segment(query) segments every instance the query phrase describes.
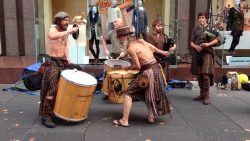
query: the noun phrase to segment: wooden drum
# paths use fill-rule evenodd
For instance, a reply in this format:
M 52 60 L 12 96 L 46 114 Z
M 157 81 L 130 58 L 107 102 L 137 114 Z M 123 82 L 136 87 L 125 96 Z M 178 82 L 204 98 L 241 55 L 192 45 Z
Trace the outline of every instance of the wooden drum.
M 103 94 L 108 95 L 109 95 L 108 81 L 107 77 L 107 73 L 113 71 L 117 70 L 121 70 L 122 68 L 127 67 L 131 65 L 131 63 L 123 60 L 111 59 L 107 60 L 104 62 L 105 72 L 106 70 L 105 76 L 102 83 L 102 90 Z
M 126 71 L 122 70 L 117 70 L 119 71 L 112 71 L 107 73 L 108 88 L 109 97 L 109 101 L 113 103 L 123 103 L 124 101 L 124 91 L 127 89 L 131 82 L 135 77 L 138 72 L 139 71 L 130 70 Z
M 59 81 L 58 88 L 57 96 L 55 101 L 54 112 L 56 116 L 62 119 L 69 121 L 76 122 L 81 121 L 87 118 L 90 107 L 92 103 L 93 94 L 96 89 L 97 81 L 93 76 L 84 72 L 75 70 L 63 70 L 61 74 Z

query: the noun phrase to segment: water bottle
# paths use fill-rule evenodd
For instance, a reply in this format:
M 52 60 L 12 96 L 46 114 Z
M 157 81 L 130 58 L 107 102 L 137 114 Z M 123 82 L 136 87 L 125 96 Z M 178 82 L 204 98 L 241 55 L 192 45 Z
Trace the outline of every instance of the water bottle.
M 231 88 L 232 78 L 230 78 L 232 77 L 228 78 L 227 83 L 227 90 L 231 90 Z

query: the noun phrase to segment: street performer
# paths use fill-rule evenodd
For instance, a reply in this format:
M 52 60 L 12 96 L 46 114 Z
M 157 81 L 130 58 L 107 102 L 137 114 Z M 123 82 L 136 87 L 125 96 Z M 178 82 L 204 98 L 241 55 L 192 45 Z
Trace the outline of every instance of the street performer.
M 74 33 L 78 31 L 78 27 L 74 27 L 68 30 L 67 29 L 69 21 L 69 17 L 68 13 L 62 11 L 57 13 L 54 17 L 54 22 L 55 26 L 50 28 L 47 35 L 46 52 L 46 56 L 47 54 L 46 60 L 44 64 L 45 68 L 41 87 L 40 101 L 41 99 L 40 109 L 39 113 L 42 119 L 42 124 L 49 128 L 54 128 L 55 124 L 52 119 L 54 115 L 53 113 L 54 105 L 58 87 L 58 83 L 61 71 L 66 69 L 69 68 L 74 68 L 72 64 L 70 64 L 68 47 L 67 46 L 67 39 L 69 35 Z
M 132 32 L 131 27 L 122 27 L 117 30 L 117 36 L 121 42 L 128 41 L 127 51 L 130 56 L 132 60 L 132 65 L 123 69 L 128 70 L 140 70 L 139 75 L 133 80 L 126 91 L 125 89 L 125 97 L 124 101 L 123 118 L 113 121 L 113 124 L 124 127 L 129 127 L 129 116 L 132 104 L 132 101 L 145 101 L 148 111 L 147 120 L 149 123 L 154 123 L 155 118 L 159 116 L 164 115 L 170 112 L 170 108 L 168 100 L 166 96 L 165 84 L 163 78 L 163 74 L 161 73 L 159 65 L 154 57 L 153 53 L 155 52 L 167 56 L 169 55 L 169 52 L 160 50 L 151 44 L 148 43 L 142 39 L 137 39 L 131 36 Z M 149 85 L 141 85 L 140 80 L 146 77 L 146 83 Z
M 210 104 L 209 97 L 209 92 L 210 86 L 212 86 L 214 82 L 214 69 L 215 65 L 214 52 L 213 46 L 214 47 L 218 46 L 223 43 L 223 37 L 222 37 L 217 29 L 211 25 L 208 24 L 208 13 L 206 12 L 200 12 L 199 11 L 198 16 L 199 25 L 194 28 L 192 34 L 191 42 L 190 44 L 192 48 L 192 57 L 191 72 L 193 75 L 197 75 L 198 82 L 200 89 L 200 95 L 193 99 L 195 101 L 203 101 L 203 104 L 206 105 Z

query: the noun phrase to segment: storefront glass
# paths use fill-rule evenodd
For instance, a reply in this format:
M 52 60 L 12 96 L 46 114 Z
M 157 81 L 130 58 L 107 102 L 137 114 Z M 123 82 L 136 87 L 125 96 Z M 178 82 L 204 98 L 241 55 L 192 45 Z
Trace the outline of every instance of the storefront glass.
M 112 0 L 70 0 L 72 1 L 64 0 L 45 0 L 43 1 L 37 1 L 36 10 L 36 33 L 38 41 L 37 46 L 39 54 L 45 54 L 46 50 L 45 47 L 46 39 L 46 35 L 48 30 L 52 25 L 53 16 L 59 11 L 67 11 L 70 15 L 70 22 L 76 16 L 80 16 L 86 19 L 88 15 L 91 5 L 98 5 L 98 9 L 101 19 L 102 31 L 104 35 L 108 32 L 108 9 L 112 4 Z M 160 18 L 164 21 L 165 27 L 164 33 L 168 35 L 176 40 L 176 44 L 178 44 L 178 20 L 177 13 L 178 9 L 177 4 L 178 0 L 143 0 L 142 6 L 147 10 L 147 19 L 149 32 L 147 34 L 152 33 L 152 23 L 155 19 Z M 82 60 L 85 56 L 89 56 L 90 60 L 94 58 L 89 51 L 88 46 L 88 41 L 85 34 L 82 34 L 80 33 L 79 39 L 76 40 L 69 36 L 69 41 L 70 53 L 72 57 L 73 62 L 80 64 L 84 62 L 80 61 L 79 63 L 79 59 Z M 132 19 L 133 11 L 137 6 L 138 0 L 116 0 L 117 4 L 121 11 L 123 19 L 128 26 L 132 25 Z M 104 52 L 100 41 L 100 59 L 106 59 L 107 57 Z M 84 33 L 85 33 L 86 29 L 86 25 L 84 24 L 81 26 Z M 176 65 L 176 57 L 174 57 L 174 61 L 172 61 L 172 65 Z M 72 27 L 73 22 L 71 22 L 68 28 Z M 144 38 L 141 34 L 139 38 Z M 172 55 L 175 56 L 176 52 Z M 142 25 L 138 25 L 139 28 Z
M 249 6 L 250 4 L 250 0 L 212 0 L 210 6 L 210 11 L 211 15 L 210 22 L 216 26 L 221 32 L 220 33 L 224 36 L 225 40 L 224 44 L 216 48 L 216 52 L 217 62 L 223 67 L 250 67 L 250 41 L 249 43 L 250 35 L 250 10 Z

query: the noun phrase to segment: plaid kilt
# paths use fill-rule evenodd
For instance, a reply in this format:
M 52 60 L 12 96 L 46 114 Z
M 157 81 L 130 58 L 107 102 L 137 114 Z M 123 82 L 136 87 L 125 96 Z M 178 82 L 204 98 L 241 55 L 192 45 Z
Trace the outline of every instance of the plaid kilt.
M 162 73 L 161 73 L 160 69 L 159 64 L 155 64 L 157 65 L 153 65 L 151 68 L 144 71 L 139 72 L 139 74 L 143 74 L 148 76 L 149 80 L 149 87 L 145 89 L 139 87 L 139 80 L 137 76 L 135 79 L 129 86 L 125 93 L 127 95 L 131 97 L 133 101 L 141 101 L 145 102 L 148 108 L 149 114 L 151 114 L 155 116 L 159 116 L 164 115 L 170 112 L 170 108 L 168 100 L 166 95 L 165 84 Z
M 194 52 L 192 56 L 191 73 L 194 75 L 208 74 L 210 78 L 210 84 L 213 85 L 214 83 L 214 72 L 215 64 L 214 55 L 210 53 L 205 53 L 202 57 L 202 66 L 197 65 L 197 58 L 196 60 L 197 54 L 195 53 Z
M 40 98 L 41 103 L 40 104 L 39 115 L 43 117 L 49 116 L 53 116 L 54 115 L 53 112 L 55 100 L 57 93 L 58 87 L 58 83 L 60 76 L 61 71 L 65 70 L 66 69 L 71 69 L 75 68 L 80 69 L 80 67 L 76 65 L 70 64 L 68 62 L 65 57 L 49 57 L 49 55 L 46 59 L 45 63 L 43 64 L 45 67 L 43 75 L 42 83 L 41 87 Z M 54 98 L 52 99 L 45 98 L 48 97 L 51 96 Z

